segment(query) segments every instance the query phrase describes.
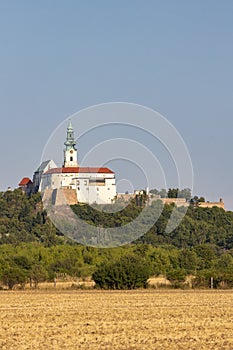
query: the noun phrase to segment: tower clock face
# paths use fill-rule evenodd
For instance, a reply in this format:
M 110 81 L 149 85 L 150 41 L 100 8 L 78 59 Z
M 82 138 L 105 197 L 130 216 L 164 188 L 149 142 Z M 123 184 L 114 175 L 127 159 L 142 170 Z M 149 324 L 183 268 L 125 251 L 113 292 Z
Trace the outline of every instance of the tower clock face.
M 70 150 L 71 155 L 73 152 L 73 150 Z

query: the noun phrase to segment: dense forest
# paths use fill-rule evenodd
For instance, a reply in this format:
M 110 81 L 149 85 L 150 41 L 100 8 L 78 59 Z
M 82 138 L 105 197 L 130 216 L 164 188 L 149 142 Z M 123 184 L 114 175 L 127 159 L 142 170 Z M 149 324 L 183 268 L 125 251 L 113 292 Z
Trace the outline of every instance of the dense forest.
M 159 218 L 147 233 L 134 242 L 117 248 L 98 248 L 83 246 L 65 237 L 54 227 L 42 206 L 40 195 L 36 194 L 29 198 L 20 189 L 0 193 L 0 280 L 3 286 L 13 287 L 17 284 L 23 285 L 30 280 L 37 286 L 41 281 L 52 280 L 61 274 L 83 278 L 92 276 L 98 286 L 102 288 L 130 288 L 145 287 L 148 277 L 163 274 L 176 286 L 180 286 L 187 275 L 195 276 L 194 285 L 208 288 L 210 277 L 214 277 L 214 286 L 233 287 L 233 213 L 216 207 L 212 208 L 201 208 L 195 205 L 190 205 L 186 214 L 179 225 L 173 232 L 168 234 L 165 229 L 171 213 L 174 209 L 174 205 L 165 205 Z M 99 211 L 87 205 L 76 205 L 72 208 L 76 215 L 94 225 L 100 225 L 104 227 L 115 226 L 125 224 L 137 216 L 143 208 L 143 201 L 138 205 L 136 199 L 123 209 L 113 214 Z M 158 199 L 149 209 L 155 211 L 161 209 L 161 203 Z M 178 216 L 184 208 L 175 208 Z

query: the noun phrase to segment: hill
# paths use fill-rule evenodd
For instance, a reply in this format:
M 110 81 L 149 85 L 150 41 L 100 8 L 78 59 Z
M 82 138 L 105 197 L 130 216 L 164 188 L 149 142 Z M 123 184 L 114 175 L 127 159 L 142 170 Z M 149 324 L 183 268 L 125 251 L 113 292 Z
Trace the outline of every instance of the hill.
M 115 287 L 121 285 L 119 272 L 123 276 L 126 270 L 122 266 L 126 265 L 130 276 L 140 275 L 140 271 L 134 272 L 134 266 L 144 266 L 150 276 L 164 275 L 178 287 L 188 274 L 196 275 L 194 285 L 199 286 L 209 286 L 210 276 L 214 277 L 214 283 L 216 287 L 223 285 L 229 287 L 233 286 L 233 212 L 227 212 L 219 208 L 202 208 L 190 206 L 185 216 L 178 227 L 170 234 L 166 233 L 165 228 L 174 207 L 173 205 L 165 205 L 161 215 L 150 231 L 135 242 L 124 246 L 110 249 L 88 247 L 80 245 L 64 237 L 52 224 L 43 208 L 39 194 L 32 195 L 29 199 L 18 189 L 14 191 L 1 192 L 0 197 L 0 281 L 10 288 L 19 283 L 23 286 L 28 280 L 34 281 L 35 285 L 44 280 L 51 280 L 56 276 L 63 274 L 75 277 L 85 278 L 92 275 L 97 276 L 99 281 L 108 280 L 106 274 L 116 271 L 118 282 Z M 142 209 L 133 201 L 129 206 L 114 214 L 100 212 L 86 205 L 77 205 L 72 208 L 76 214 L 92 223 L 105 226 L 122 224 L 137 216 Z M 151 210 L 157 210 L 161 204 L 159 200 L 152 205 Z M 175 208 L 177 216 L 183 208 Z M 128 260 L 133 262 L 129 268 Z

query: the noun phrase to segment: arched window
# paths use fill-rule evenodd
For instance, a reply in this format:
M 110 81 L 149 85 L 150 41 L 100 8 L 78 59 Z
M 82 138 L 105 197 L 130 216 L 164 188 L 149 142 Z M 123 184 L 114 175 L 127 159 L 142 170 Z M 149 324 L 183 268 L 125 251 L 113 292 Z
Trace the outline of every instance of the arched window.
M 73 161 L 73 157 L 70 157 L 70 161 Z

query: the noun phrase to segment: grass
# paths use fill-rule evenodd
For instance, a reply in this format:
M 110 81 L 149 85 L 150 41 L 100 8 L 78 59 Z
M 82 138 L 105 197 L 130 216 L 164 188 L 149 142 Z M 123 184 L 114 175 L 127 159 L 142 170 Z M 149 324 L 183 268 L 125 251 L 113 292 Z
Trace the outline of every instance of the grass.
M 153 349 L 199 349 L 233 349 L 233 291 L 203 291 L 157 290 L 120 291 L 81 290 L 75 291 L 62 290 L 4 291 L 0 292 L 0 350 L 51 349 L 67 349 L 71 350 L 82 349 L 114 350 Z

